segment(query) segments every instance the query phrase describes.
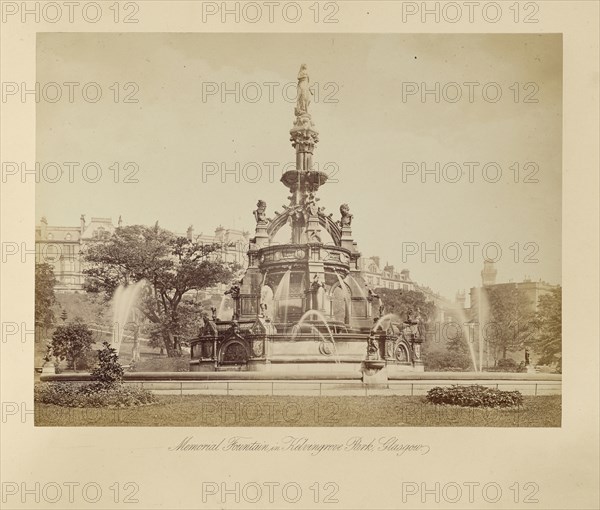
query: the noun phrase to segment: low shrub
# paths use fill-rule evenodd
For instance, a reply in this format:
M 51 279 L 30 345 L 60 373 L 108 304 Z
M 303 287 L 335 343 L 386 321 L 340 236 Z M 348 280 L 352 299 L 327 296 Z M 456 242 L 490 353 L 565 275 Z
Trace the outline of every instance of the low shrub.
M 92 349 L 85 352 L 80 357 L 77 365 L 78 371 L 91 371 L 97 365 L 98 361 L 98 351 Z
M 471 362 L 468 356 L 458 352 L 448 351 L 438 351 L 429 353 L 424 357 L 425 365 L 425 369 L 428 371 L 467 371 L 471 366 Z
M 150 391 L 137 387 L 122 385 L 110 385 L 100 382 L 95 382 L 86 384 L 70 383 L 43 383 L 36 385 L 34 392 L 34 400 L 39 403 L 50 404 L 66 407 L 125 407 L 147 405 L 155 402 L 156 398 Z
M 454 385 L 450 387 L 435 387 L 428 391 L 426 398 L 428 402 L 441 405 L 453 405 L 465 407 L 499 407 L 501 408 L 519 406 L 523 404 L 523 395 L 518 391 L 505 391 L 478 385 L 467 386 L 459 385 Z
M 106 385 L 111 385 L 120 384 L 123 378 L 124 372 L 123 368 L 120 363 L 116 349 L 112 348 L 108 342 L 103 342 L 103 349 L 98 351 L 97 356 L 98 361 L 97 365 L 91 373 L 92 378 L 97 381 Z

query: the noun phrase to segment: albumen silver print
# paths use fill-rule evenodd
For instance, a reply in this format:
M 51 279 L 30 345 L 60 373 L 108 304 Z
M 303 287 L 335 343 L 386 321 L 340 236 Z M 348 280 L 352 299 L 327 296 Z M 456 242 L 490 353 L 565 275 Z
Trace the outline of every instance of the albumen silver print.
M 139 1 L 129 2 L 2 2 L 2 407 L 2 506 L 8 508 L 598 508 L 598 440 L 597 430 L 598 178 L 598 4 L 593 2 L 340 2 Z

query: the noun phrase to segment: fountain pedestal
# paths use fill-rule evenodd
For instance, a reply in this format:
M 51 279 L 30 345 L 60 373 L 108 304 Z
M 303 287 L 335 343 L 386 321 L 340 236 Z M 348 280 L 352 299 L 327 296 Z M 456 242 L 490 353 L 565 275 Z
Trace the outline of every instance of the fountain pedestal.
M 56 369 L 54 363 L 55 362 L 48 361 L 47 360 L 42 367 L 42 374 L 56 374 Z
M 364 360 L 361 365 L 362 379 L 364 384 L 371 385 L 387 384 L 388 380 L 388 374 L 385 360 Z

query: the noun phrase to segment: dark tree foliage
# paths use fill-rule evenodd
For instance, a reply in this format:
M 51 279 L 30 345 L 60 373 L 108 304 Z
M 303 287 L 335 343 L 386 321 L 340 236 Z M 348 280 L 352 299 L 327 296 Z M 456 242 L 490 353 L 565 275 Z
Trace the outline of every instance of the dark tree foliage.
M 549 365 L 556 364 L 559 371 L 562 370 L 562 287 L 557 287 L 551 291 L 551 293 L 540 296 L 538 303 L 538 309 L 535 315 L 534 322 L 535 328 L 531 338 L 531 346 L 535 353 L 539 355 L 538 364 L 545 364 Z
M 35 265 L 35 321 L 37 325 L 47 328 L 53 324 L 55 318 L 52 308 L 56 301 L 54 292 L 54 288 L 56 281 L 52 265 L 45 263 Z
M 515 285 L 502 285 L 487 289 L 490 311 L 490 323 L 484 325 L 486 337 L 496 359 L 506 359 L 507 353 L 522 350 L 525 346 L 532 331 L 534 316 L 533 305 L 525 293 Z
M 52 354 L 60 360 L 66 360 L 70 368 L 77 370 L 77 365 L 79 361 L 83 359 L 90 350 L 93 343 L 93 338 L 92 331 L 80 319 L 76 318 L 73 322 L 61 325 L 56 328 L 52 337 L 51 350 Z
M 98 364 L 91 373 L 93 379 L 105 385 L 114 385 L 122 382 L 124 372 L 123 368 L 119 362 L 118 354 L 116 350 L 110 346 L 109 342 L 103 342 L 103 349 L 98 352 Z

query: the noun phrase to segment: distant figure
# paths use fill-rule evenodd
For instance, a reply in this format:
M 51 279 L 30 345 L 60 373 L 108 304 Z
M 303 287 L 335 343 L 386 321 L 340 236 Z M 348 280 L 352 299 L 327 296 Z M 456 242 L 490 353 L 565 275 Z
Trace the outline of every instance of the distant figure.
M 529 366 L 530 364 L 530 356 L 529 351 L 526 347 L 525 352 L 525 366 Z

